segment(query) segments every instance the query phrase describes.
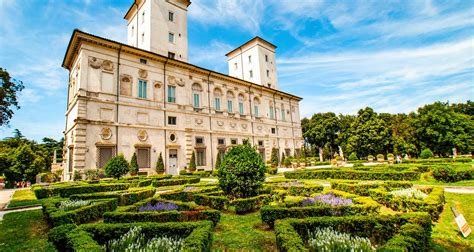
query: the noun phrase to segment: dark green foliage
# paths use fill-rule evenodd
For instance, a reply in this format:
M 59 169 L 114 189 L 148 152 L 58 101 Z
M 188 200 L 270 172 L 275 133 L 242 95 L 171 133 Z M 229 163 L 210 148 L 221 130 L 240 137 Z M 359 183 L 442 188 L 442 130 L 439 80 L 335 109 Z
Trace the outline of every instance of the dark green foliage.
M 117 199 L 111 199 L 97 200 L 93 202 L 89 205 L 85 206 L 72 210 L 68 211 L 64 211 L 60 210 L 57 206 L 60 202 L 67 199 L 60 199 L 53 198 L 48 200 L 43 203 L 43 212 L 45 215 L 48 222 L 51 226 L 57 226 L 71 223 L 76 224 L 80 224 L 84 223 L 101 218 L 105 212 L 112 211 L 117 208 Z
M 291 167 L 291 162 L 290 158 L 285 158 L 287 159 L 284 159 L 283 165 L 288 168 Z
M 280 164 L 283 166 L 285 162 L 286 157 L 285 159 L 285 153 L 283 152 L 281 156 L 281 159 Z
M 139 170 L 139 168 L 137 160 L 137 156 L 135 152 L 134 152 L 131 159 L 129 169 L 130 174 L 137 174 Z
M 276 148 L 272 148 L 271 157 L 271 163 L 272 167 L 277 167 L 279 163 L 278 156 L 278 152 Z
M 212 221 L 214 226 L 219 222 L 221 214 L 219 210 L 201 210 L 179 211 L 148 212 L 108 212 L 104 214 L 104 223 L 120 223 L 143 222 L 186 222 L 193 221 L 208 220 Z
M 357 154 L 354 152 L 353 152 L 349 155 L 348 159 L 349 161 L 353 161 L 358 160 Z
M 160 153 L 156 164 L 156 171 L 159 175 L 160 174 L 165 172 L 164 166 L 164 163 L 161 151 Z
M 189 171 L 193 172 L 196 171 L 196 160 L 195 153 L 193 150 L 189 165 Z
M 75 229 L 77 226 L 74 224 L 65 224 L 52 228 L 48 233 L 48 240 L 54 244 L 59 251 L 65 251 L 67 247 L 67 235 L 70 231 Z
M 199 205 L 206 206 L 210 207 L 214 209 L 221 210 L 227 209 L 229 204 L 229 200 L 227 197 L 220 195 L 216 193 L 209 193 L 207 194 L 198 194 L 194 195 L 194 201 Z
M 25 143 L 14 149 L 7 149 L 4 153 L 0 154 L 0 172 L 4 173 L 8 181 L 13 182 L 27 181 L 34 182 L 35 180 L 35 176 L 42 171 L 46 170 L 46 166 L 47 166 L 45 158 L 39 153 L 32 150 L 34 146 L 27 143 Z
M 74 170 L 73 175 L 73 181 L 78 181 L 82 180 L 81 172 L 77 170 Z
M 420 158 L 424 159 L 428 159 L 433 157 L 433 153 L 430 149 L 426 148 L 425 150 L 424 148 L 420 154 Z
M 152 186 L 157 187 L 168 186 L 173 185 L 177 185 L 192 184 L 201 182 L 199 177 L 189 177 L 183 176 L 183 177 L 171 179 L 159 180 L 153 180 L 152 182 Z
M 377 188 L 383 188 L 387 190 L 401 189 L 405 188 L 409 188 L 413 186 L 413 182 L 403 181 L 386 181 L 374 183 L 363 183 L 361 184 L 356 181 L 345 181 L 331 180 L 331 188 L 337 190 L 343 191 L 363 196 L 369 196 L 369 190 Z
M 262 186 L 265 176 L 265 165 L 260 155 L 251 147 L 247 145 L 238 145 L 231 148 L 231 150 L 226 154 L 222 164 L 218 172 L 219 182 L 219 186 L 227 196 L 238 198 L 243 198 L 256 196 L 258 191 Z
M 128 189 L 130 185 L 123 183 L 119 184 L 113 183 L 107 184 L 94 184 L 72 185 L 68 184 L 44 187 L 37 187 L 33 189 L 35 196 L 39 199 L 45 198 L 53 196 L 58 196 L 66 198 L 74 194 L 79 194 L 99 192 L 115 191 L 124 190 Z
M 20 107 L 17 99 L 19 94 L 24 88 L 22 81 L 11 78 L 7 70 L 0 67 L 0 84 L 1 82 L 0 89 L 0 126 L 8 125 L 10 120 L 13 116 L 14 112 L 12 108 L 20 109 Z
M 384 251 L 419 251 L 423 248 L 428 248 L 428 238 L 421 225 L 408 223 L 403 225 L 402 225 L 398 233 L 393 237 L 385 244 L 377 250 Z
M 304 196 L 309 196 L 315 193 L 317 193 L 323 191 L 324 187 L 321 185 L 317 184 L 292 186 L 291 185 L 287 186 L 278 184 L 266 184 L 265 187 L 266 188 L 270 189 L 274 194 L 276 193 L 281 195 Z
M 284 176 L 288 179 L 325 179 L 329 178 L 336 179 L 359 180 L 409 180 L 411 181 L 420 179 L 420 173 L 416 171 L 385 171 L 387 172 L 379 171 L 350 170 L 337 170 L 333 169 L 329 170 L 323 169 L 319 169 L 317 170 L 306 170 L 289 172 L 285 172 Z
M 120 155 L 114 157 L 109 160 L 105 166 L 105 172 L 106 176 L 111 177 L 118 179 L 129 171 L 129 164 L 123 155 L 124 154 L 118 154 Z
M 277 174 L 278 170 L 278 168 L 275 168 L 268 166 L 266 168 L 266 173 L 271 174 L 269 175 L 273 175 Z
M 222 162 L 223 158 L 224 155 L 220 152 L 217 153 L 216 161 L 214 169 L 217 170 L 218 170 Z
M 230 205 L 235 207 L 235 212 L 238 214 L 242 214 L 250 212 L 257 210 L 269 200 L 271 199 L 271 196 L 267 194 L 263 194 L 265 195 L 260 195 L 248 198 L 245 198 L 237 199 L 231 202 Z
M 139 188 L 141 189 L 127 190 L 123 191 L 101 192 L 93 193 L 79 194 L 71 195 L 70 198 L 72 199 L 91 200 L 95 199 L 114 198 L 118 199 L 118 204 L 121 206 L 133 204 L 137 202 L 154 196 L 156 191 L 156 188 Z
M 469 180 L 474 179 L 474 168 L 470 167 L 456 169 L 456 168 L 450 165 L 437 165 L 439 166 L 434 166 L 432 169 L 433 173 L 433 177 L 437 180 L 449 183 L 450 182 L 455 182 L 463 180 Z

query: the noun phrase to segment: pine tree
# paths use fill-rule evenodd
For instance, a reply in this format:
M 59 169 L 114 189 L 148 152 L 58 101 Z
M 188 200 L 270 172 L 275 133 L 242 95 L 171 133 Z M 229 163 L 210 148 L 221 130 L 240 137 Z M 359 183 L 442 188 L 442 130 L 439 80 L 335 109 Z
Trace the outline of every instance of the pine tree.
M 277 149 L 276 148 L 272 148 L 271 159 L 271 163 L 272 167 L 277 167 L 278 165 L 279 160 L 278 159 Z
M 215 170 L 219 169 L 220 164 L 221 166 L 222 158 L 222 153 L 218 152 L 215 165 L 214 169 L 217 169 Z
M 162 157 L 162 153 L 160 152 L 156 165 L 156 171 L 159 175 L 160 174 L 165 172 L 163 159 Z
M 137 156 L 135 152 L 132 156 L 130 163 L 130 167 L 129 170 L 130 174 L 135 175 L 138 173 L 139 169 L 138 163 L 137 160 Z
M 193 150 L 189 166 L 189 171 L 193 172 L 196 171 L 196 162 L 195 153 Z

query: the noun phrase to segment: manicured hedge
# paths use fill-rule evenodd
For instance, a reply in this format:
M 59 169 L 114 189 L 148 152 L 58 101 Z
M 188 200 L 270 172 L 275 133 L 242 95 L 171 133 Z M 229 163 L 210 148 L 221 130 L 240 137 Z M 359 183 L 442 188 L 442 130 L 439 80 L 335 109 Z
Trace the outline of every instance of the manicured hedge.
M 271 195 L 267 194 L 263 194 L 265 195 L 260 195 L 252 197 L 238 199 L 231 201 L 230 205 L 235 207 L 235 211 L 237 214 L 241 214 L 251 212 L 259 209 L 262 205 L 266 204 L 270 199 L 271 201 Z
M 432 168 L 433 177 L 437 180 L 449 183 L 450 182 L 455 182 L 463 180 L 470 180 L 474 179 L 474 169 L 472 166 L 466 165 L 468 166 L 462 165 L 464 166 L 444 165 L 437 165 Z
M 96 199 L 111 198 L 115 198 L 118 200 L 118 204 L 121 206 L 133 204 L 137 202 L 154 196 L 156 191 L 156 188 L 137 188 L 135 189 L 131 189 L 123 191 L 101 192 L 96 193 L 80 194 L 71 195 L 70 199 L 80 199 L 85 200 Z
M 179 178 L 162 180 L 153 180 L 152 182 L 152 186 L 157 187 L 167 186 L 178 185 L 191 184 L 198 183 L 200 182 L 200 178 L 196 177 L 183 177 Z
M 55 196 L 59 196 L 65 198 L 75 194 L 80 194 L 100 192 L 115 191 L 125 190 L 129 188 L 131 184 L 122 183 L 118 184 L 112 183 L 114 184 L 80 184 L 76 185 L 72 184 L 66 184 L 47 186 L 39 187 L 35 187 L 33 190 L 37 198 L 40 199 Z
M 285 178 L 290 179 L 326 179 L 330 178 L 335 179 L 358 180 L 407 180 L 411 181 L 420 179 L 420 173 L 415 171 L 388 171 L 384 172 L 366 171 L 362 171 L 343 169 L 318 169 L 316 170 L 307 170 L 288 172 L 284 173 Z
M 459 163 L 465 163 L 472 162 L 472 158 L 459 157 L 457 158 L 441 158 L 421 159 L 411 159 L 407 160 L 403 159 L 402 162 L 407 164 L 414 163 L 427 163 L 431 164 L 436 163 L 450 163 L 454 162 Z
M 368 182 L 360 181 L 335 180 L 331 180 L 331 188 L 337 190 L 343 191 L 363 196 L 369 196 L 369 190 L 377 188 L 384 188 L 388 190 L 396 189 L 401 188 L 408 188 L 412 187 L 413 183 L 406 181 L 372 181 Z
M 159 196 L 161 195 L 157 195 L 152 198 L 149 198 L 141 201 L 129 206 L 124 206 L 117 209 L 118 212 L 137 212 L 141 206 L 145 206 L 148 204 L 154 205 L 158 202 L 166 202 L 174 204 L 178 206 L 178 211 L 186 211 L 204 209 L 196 204 L 197 203 L 191 202 L 185 202 L 169 200 L 164 199 Z
M 431 219 L 428 213 L 419 212 L 413 213 L 393 215 L 344 216 L 340 217 L 313 217 L 301 219 L 292 219 L 278 220 L 275 224 L 276 243 L 279 251 L 308 251 L 303 241 L 307 240 L 308 231 L 313 230 L 316 228 L 331 227 L 340 232 L 349 233 L 361 237 L 367 237 L 376 244 L 384 244 L 386 241 L 389 246 L 396 245 L 397 250 L 399 248 L 403 251 L 424 251 L 428 249 L 428 243 L 431 232 Z M 395 237 L 398 234 L 411 237 L 418 240 L 418 242 L 403 243 L 397 242 L 400 238 Z M 421 229 L 412 225 L 405 225 L 409 223 L 421 227 Z M 397 240 L 390 241 L 392 238 Z
M 380 251 L 398 251 L 402 252 L 407 251 L 421 251 L 421 249 L 428 247 L 427 238 L 422 226 L 416 224 L 409 223 L 402 225 L 398 233 L 390 239 L 387 243 L 377 249 Z
M 137 226 L 142 228 L 142 231 L 146 238 L 150 238 L 158 236 L 179 237 L 184 238 L 183 251 L 209 251 L 212 244 L 212 233 L 213 227 L 211 221 L 200 221 L 196 222 L 178 222 L 156 223 L 138 222 L 140 223 L 111 223 L 89 224 L 82 225 L 72 229 L 71 225 L 69 231 L 65 229 L 57 230 L 61 228 L 50 230 L 55 234 L 48 237 L 53 244 L 65 244 L 58 247 L 59 251 L 103 251 L 103 245 L 109 241 L 117 238 L 129 231 L 132 227 Z
M 412 211 L 420 211 L 428 212 L 431 216 L 434 221 L 438 219 L 443 209 L 444 203 L 444 189 L 441 187 L 435 187 L 427 189 L 423 190 L 428 192 L 431 191 L 425 199 L 420 199 L 409 197 L 395 197 L 384 189 L 373 189 L 369 190 L 370 196 L 376 201 L 380 203 L 397 211 L 407 212 Z
M 185 191 L 181 190 L 177 191 L 165 192 L 160 194 L 160 197 L 163 198 L 170 200 L 173 200 L 187 202 L 194 201 L 194 196 L 195 194 L 199 194 L 211 192 L 215 192 L 215 191 L 219 190 L 217 186 L 204 186 L 200 187 L 196 187 L 198 188 L 197 190 L 189 191 Z
M 150 212 L 108 212 L 103 215 L 104 219 L 104 223 L 118 223 L 141 222 L 184 222 L 204 220 L 208 220 L 212 221 L 214 226 L 219 222 L 221 214 L 218 210 L 207 209 L 205 210 L 176 211 Z
M 265 184 L 265 188 L 269 188 L 272 191 L 277 191 L 286 195 L 301 196 L 309 196 L 315 193 L 321 192 L 324 188 L 322 185 L 318 184 L 313 184 L 297 185 L 287 186 L 279 185 L 283 182 L 281 182 L 278 184 L 275 183 Z
M 199 205 L 211 207 L 211 208 L 219 210 L 227 209 L 229 204 L 229 200 L 226 196 L 222 196 L 222 192 L 213 192 L 215 193 L 199 194 L 195 194 L 194 197 L 194 202 L 195 202 Z
M 184 171 L 185 170 L 179 172 L 180 177 L 181 176 L 193 176 L 202 178 L 205 177 L 210 177 L 212 173 L 210 172 L 212 171 L 198 171 L 192 172 Z
M 72 210 L 68 211 L 64 211 L 60 210 L 57 206 L 60 202 L 67 199 L 56 198 L 52 198 L 47 200 L 42 204 L 43 208 L 43 212 L 48 222 L 52 226 L 57 226 L 71 223 L 76 224 L 80 224 L 85 223 L 101 218 L 104 213 L 106 212 L 115 210 L 117 207 L 117 199 L 107 199 L 97 200 L 93 201 L 90 205 L 85 206 Z
M 299 206 L 294 207 L 278 206 L 263 206 L 260 211 L 262 221 L 272 227 L 277 219 L 294 218 L 301 218 L 321 216 L 336 216 L 377 214 L 380 210 L 380 205 L 372 199 L 344 192 L 332 190 L 331 192 L 336 195 L 346 198 L 351 198 L 354 203 L 350 205 L 342 205 L 335 207 L 328 205 L 318 205 L 301 207 Z

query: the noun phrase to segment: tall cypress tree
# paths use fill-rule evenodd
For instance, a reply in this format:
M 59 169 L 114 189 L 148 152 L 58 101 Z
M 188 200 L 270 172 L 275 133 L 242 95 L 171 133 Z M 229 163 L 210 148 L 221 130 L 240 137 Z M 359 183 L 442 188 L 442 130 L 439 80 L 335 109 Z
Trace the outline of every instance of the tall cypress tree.
M 195 153 L 193 150 L 189 166 L 189 171 L 193 172 L 196 171 L 196 162 Z
M 132 156 L 130 163 L 130 167 L 129 170 L 130 174 L 135 175 L 138 173 L 139 169 L 138 163 L 137 160 L 137 156 L 135 152 Z
M 279 160 L 278 159 L 277 149 L 276 148 L 272 148 L 271 159 L 271 163 L 272 167 L 277 167 L 278 165 Z
M 156 165 L 156 172 L 159 173 L 163 173 L 165 172 L 163 159 L 162 157 L 162 153 L 160 152 Z

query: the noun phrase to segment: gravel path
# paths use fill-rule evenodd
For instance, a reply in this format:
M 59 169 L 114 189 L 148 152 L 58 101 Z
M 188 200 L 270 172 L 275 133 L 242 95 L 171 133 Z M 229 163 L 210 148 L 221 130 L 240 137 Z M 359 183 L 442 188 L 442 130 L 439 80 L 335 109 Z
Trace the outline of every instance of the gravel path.
M 474 194 L 474 187 L 466 186 L 448 186 L 444 187 L 444 189 L 445 192 L 457 193 L 470 194 Z
M 0 210 L 6 207 L 7 205 L 10 201 L 12 196 L 17 189 L 3 189 L 5 190 L 0 190 Z

